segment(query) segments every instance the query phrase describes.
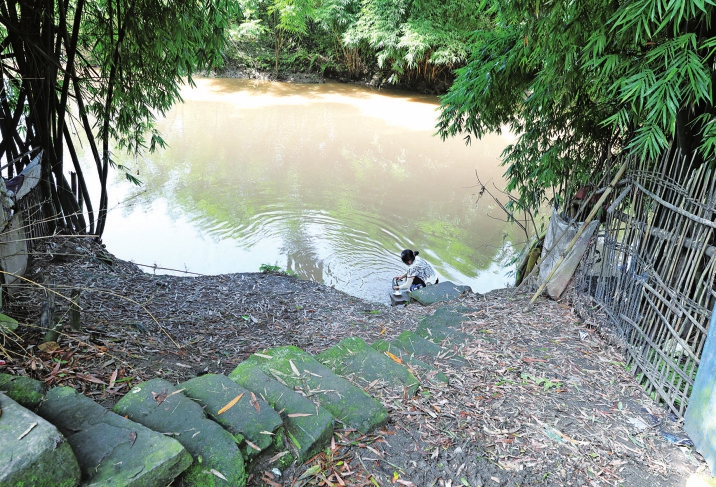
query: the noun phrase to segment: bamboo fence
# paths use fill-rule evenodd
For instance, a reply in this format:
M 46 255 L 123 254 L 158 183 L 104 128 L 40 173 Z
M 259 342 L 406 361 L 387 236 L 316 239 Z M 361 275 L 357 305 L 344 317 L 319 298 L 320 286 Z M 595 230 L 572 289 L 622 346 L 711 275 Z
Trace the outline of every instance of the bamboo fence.
M 634 374 L 652 398 L 663 403 L 678 417 L 684 417 L 708 331 L 708 324 L 716 299 L 714 280 L 716 272 L 716 177 L 713 161 L 700 164 L 694 159 L 672 151 L 655 164 L 644 161 L 632 161 L 626 174 L 627 186 L 610 204 L 602 232 L 592 241 L 575 278 L 575 307 L 584 318 L 595 326 L 608 328 L 614 332 L 625 351 L 627 368 Z

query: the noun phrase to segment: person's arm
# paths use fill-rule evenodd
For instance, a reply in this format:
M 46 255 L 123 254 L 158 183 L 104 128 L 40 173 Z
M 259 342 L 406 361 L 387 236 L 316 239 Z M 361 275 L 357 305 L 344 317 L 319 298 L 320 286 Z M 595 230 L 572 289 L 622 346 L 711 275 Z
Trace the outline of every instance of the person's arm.
M 394 286 L 394 289 L 400 290 L 404 290 L 408 289 L 409 290 L 411 285 L 412 285 L 414 277 L 407 277 L 404 283 L 398 286 Z
M 395 276 L 395 279 L 399 281 L 405 279 L 407 277 L 407 273 L 405 274 L 404 274 L 400 276 Z

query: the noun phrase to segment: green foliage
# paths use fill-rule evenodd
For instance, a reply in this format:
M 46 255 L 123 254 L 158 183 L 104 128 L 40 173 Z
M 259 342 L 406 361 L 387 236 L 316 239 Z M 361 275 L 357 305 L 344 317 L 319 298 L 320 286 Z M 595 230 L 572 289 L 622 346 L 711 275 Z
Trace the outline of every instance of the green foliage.
M 4 93 L 3 99 L 10 94 L 11 103 L 0 106 L 3 134 L 28 133 L 26 140 L 11 135 L 3 139 L 0 156 L 6 151 L 7 158 L 31 149 L 43 149 L 43 189 L 51 215 L 63 226 L 75 231 L 102 234 L 107 208 L 106 184 L 109 166 L 113 164 L 110 144 L 135 153 L 146 148 L 151 150 L 165 144 L 153 127 L 155 114 L 164 114 L 179 98 L 179 86 L 197 72 L 221 63 L 227 25 L 238 15 L 238 4 L 233 0 L 160 1 L 150 0 L 79 0 L 65 1 L 41 0 L 0 0 L 1 71 L 9 78 L 2 85 L 15 88 Z M 78 118 L 94 157 L 101 186 L 96 232 L 91 202 L 68 128 L 70 122 L 68 112 L 73 106 L 78 111 L 70 116 Z M 63 170 L 66 146 L 75 167 L 91 225 L 85 225 L 82 210 L 70 192 Z M 136 178 L 126 171 L 127 178 L 136 182 Z
M 464 62 L 468 53 L 466 47 L 470 32 L 484 24 L 483 16 L 473 3 L 462 0 L 364 0 L 356 22 L 349 27 L 344 36 L 344 43 L 350 47 L 365 46 L 375 53 L 379 66 L 390 70 L 394 82 L 409 71 L 416 71 L 428 79 L 437 76 L 438 68 L 450 70 Z
M 233 30 L 237 52 L 231 56 L 237 59 L 244 58 L 237 51 L 250 51 L 249 38 L 264 45 L 272 45 L 274 69 L 311 68 L 345 73 L 352 77 L 370 74 L 375 69 L 381 70 L 392 82 L 424 80 L 433 83 L 440 78 L 449 79 L 453 68 L 462 64 L 469 53 L 467 42 L 471 32 L 488 21 L 468 0 L 439 1 L 435 0 L 241 0 L 242 18 L 237 21 L 241 27 Z
M 78 48 L 87 54 L 87 63 L 81 70 L 88 75 L 84 88 L 88 94 L 86 106 L 97 119 L 111 121 L 98 135 L 102 139 L 108 136 L 118 142 L 120 148 L 136 151 L 145 147 L 146 131 L 151 129 L 155 112 L 163 115 L 179 98 L 179 88 L 186 77 L 191 84 L 191 78 L 197 71 L 209 68 L 220 63 L 224 42 L 223 30 L 238 12 L 235 2 L 228 0 L 207 0 L 196 2 L 159 2 L 148 0 L 127 2 L 115 0 L 96 0 L 87 4 L 81 27 Z M 164 145 L 158 134 L 152 133 L 149 149 Z M 97 78 L 104 82 L 94 83 Z
M 714 9 L 714 1 L 666 0 L 632 0 L 618 3 L 599 0 L 580 2 L 512 2 L 499 0 L 483 4 L 484 13 L 493 19 L 492 27 L 476 31 L 472 39 L 472 49 L 467 64 L 459 70 L 455 83 L 443 98 L 438 129 L 442 137 L 464 135 L 467 140 L 507 127 L 520 137 L 504 153 L 510 190 L 519 191 L 518 207 L 536 208 L 549 197 L 551 190 L 567 198 L 581 185 L 592 183 L 611 168 L 609 156 L 619 153 L 655 159 L 674 141 L 686 153 L 700 148 L 702 155 L 713 154 L 716 147 L 712 86 L 716 33 L 710 20 Z
M 296 277 L 297 275 L 296 273 L 290 270 L 283 270 L 280 266 L 276 265 L 264 264 L 260 264 L 259 270 L 261 273 L 274 274 Z

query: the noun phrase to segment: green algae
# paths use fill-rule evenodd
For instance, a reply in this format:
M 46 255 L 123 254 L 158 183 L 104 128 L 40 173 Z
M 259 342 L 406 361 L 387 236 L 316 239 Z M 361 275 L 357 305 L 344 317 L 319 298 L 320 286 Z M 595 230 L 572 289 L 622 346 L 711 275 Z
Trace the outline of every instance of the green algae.
M 23 376 L 16 376 L 0 373 L 0 391 L 4 391 L 9 397 L 21 405 L 33 411 L 40 403 L 44 397 L 45 393 L 44 385 L 39 381 Z

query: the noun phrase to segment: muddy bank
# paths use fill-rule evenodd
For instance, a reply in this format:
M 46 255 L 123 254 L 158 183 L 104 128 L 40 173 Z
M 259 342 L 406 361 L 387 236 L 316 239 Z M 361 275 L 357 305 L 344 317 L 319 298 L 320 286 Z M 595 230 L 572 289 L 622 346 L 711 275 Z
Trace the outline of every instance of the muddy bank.
M 685 436 L 682 427 L 643 393 L 624 366 L 620 351 L 578 320 L 567 303 L 542 300 L 527 308 L 528 296 L 516 296 L 508 289 L 483 295 L 469 294 L 459 301 L 468 310 L 461 330 L 470 337 L 463 342 L 446 344 L 469 360 L 467 368 L 446 370 L 451 386 L 443 389 L 422 388 L 415 398 L 382 398 L 392 416 L 387 427 L 364 437 L 339 429 L 330 448 L 304 465 L 297 465 L 280 475 L 255 473 L 251 485 L 314 485 L 327 481 L 349 485 L 531 485 L 626 485 L 640 487 L 685 485 L 686 479 L 706 465 L 692 448 L 672 442 Z M 136 383 L 159 376 L 175 383 L 208 372 L 228 373 L 252 352 L 280 345 L 296 345 L 313 354 L 322 351 L 348 336 L 358 336 L 368 341 L 393 338 L 405 330 L 415 330 L 422 316 L 434 313 L 435 307 L 394 308 L 366 302 L 313 282 L 273 274 L 242 274 L 185 277 L 153 275 L 117 258 L 89 239 L 59 237 L 37 245 L 30 262 L 28 281 L 12 289 L 4 311 L 22 322 L 17 336 L 5 336 L 3 372 L 33 376 L 49 386 L 69 385 L 108 407 Z M 43 343 L 44 330 L 37 329 L 44 295 L 38 282 L 53 283 L 58 294 L 55 316 L 66 324 L 70 290 L 81 290 L 82 332 L 71 332 L 65 327 L 57 343 Z

